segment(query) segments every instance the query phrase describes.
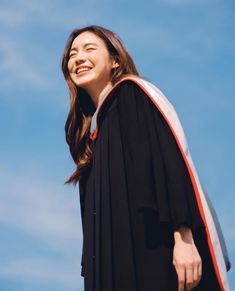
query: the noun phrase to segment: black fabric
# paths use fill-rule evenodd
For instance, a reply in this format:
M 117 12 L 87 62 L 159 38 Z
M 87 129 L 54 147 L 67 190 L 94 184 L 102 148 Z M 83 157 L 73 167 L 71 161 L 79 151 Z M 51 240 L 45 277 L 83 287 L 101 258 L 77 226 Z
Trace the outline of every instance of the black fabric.
M 91 165 L 83 176 L 79 183 L 83 234 L 82 276 L 84 276 L 85 291 L 172 291 L 177 290 L 177 275 L 172 262 L 172 258 L 174 242 L 173 236 L 174 230 L 183 225 L 188 226 L 192 229 L 195 242 L 201 255 L 203 264 L 203 275 L 201 282 L 195 290 L 219 290 L 208 247 L 204 225 L 198 209 L 192 184 L 181 154 L 170 130 L 164 119 L 149 97 L 135 84 L 131 81 L 123 81 L 101 107 L 98 118 L 99 129 L 97 139 L 91 142 L 93 154 L 93 160 Z

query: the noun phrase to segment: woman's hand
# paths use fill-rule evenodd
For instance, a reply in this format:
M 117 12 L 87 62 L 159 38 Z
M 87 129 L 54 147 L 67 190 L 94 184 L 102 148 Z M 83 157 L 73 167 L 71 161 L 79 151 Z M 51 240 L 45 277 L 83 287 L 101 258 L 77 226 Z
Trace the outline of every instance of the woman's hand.
M 185 227 L 181 227 L 174 232 L 175 243 L 173 251 L 173 264 L 175 267 L 178 277 L 178 291 L 192 290 L 199 282 L 201 278 L 202 274 L 202 267 L 201 258 L 195 245 L 193 239 L 192 233 L 190 228 Z

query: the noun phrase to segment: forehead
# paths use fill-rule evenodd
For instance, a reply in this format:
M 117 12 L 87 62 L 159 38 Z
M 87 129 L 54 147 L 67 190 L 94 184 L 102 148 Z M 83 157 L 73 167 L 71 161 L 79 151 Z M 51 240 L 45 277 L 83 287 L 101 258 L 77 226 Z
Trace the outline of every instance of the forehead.
M 71 49 L 81 47 L 85 45 L 86 44 L 90 43 L 95 44 L 99 46 L 104 46 L 105 44 L 103 40 L 92 32 L 88 31 L 85 31 L 77 36 L 73 41 L 71 47 Z

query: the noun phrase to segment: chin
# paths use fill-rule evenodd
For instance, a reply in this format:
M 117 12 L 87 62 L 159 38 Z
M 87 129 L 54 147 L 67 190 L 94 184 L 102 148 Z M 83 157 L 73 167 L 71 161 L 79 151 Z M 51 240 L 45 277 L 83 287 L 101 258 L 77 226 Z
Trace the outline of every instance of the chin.
M 95 80 L 94 76 L 89 76 L 89 74 L 81 76 L 75 78 L 74 80 L 75 84 L 76 84 L 81 87 L 85 86 L 94 82 Z

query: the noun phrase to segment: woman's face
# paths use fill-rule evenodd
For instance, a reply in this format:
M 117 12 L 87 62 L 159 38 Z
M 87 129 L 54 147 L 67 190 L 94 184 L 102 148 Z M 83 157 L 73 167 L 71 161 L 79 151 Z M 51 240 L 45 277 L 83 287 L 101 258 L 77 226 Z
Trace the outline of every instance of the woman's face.
M 111 69 L 117 67 L 118 65 L 110 55 L 103 40 L 91 32 L 87 31 L 80 34 L 75 38 L 73 42 L 69 53 L 68 70 L 71 78 L 76 85 L 84 89 L 89 93 L 94 91 L 96 89 L 102 90 L 110 82 L 111 78 Z

